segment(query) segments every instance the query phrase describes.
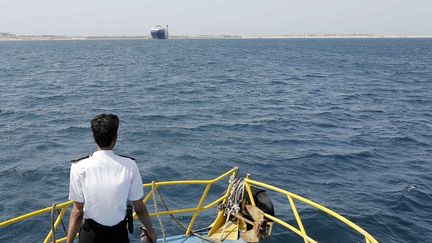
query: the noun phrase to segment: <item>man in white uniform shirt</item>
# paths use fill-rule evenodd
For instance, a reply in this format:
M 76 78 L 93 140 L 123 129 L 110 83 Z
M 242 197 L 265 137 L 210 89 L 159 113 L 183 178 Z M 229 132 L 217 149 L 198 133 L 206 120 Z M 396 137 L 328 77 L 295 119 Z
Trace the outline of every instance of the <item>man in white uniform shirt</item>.
M 72 243 L 78 231 L 80 232 L 79 243 L 99 242 L 104 243 L 110 242 L 115 243 L 129 242 L 128 234 L 125 220 L 127 204 L 127 200 L 132 201 L 137 215 L 150 239 L 156 243 L 156 236 L 147 210 L 143 202 L 143 192 L 142 179 L 136 163 L 132 158 L 116 155 L 113 150 L 117 140 L 117 132 L 119 124 L 119 120 L 117 116 L 112 114 L 102 114 L 95 117 L 91 122 L 93 136 L 98 147 L 97 151 L 90 156 L 72 162 L 70 177 L 70 188 L 69 199 L 74 201 L 69 223 L 67 242 Z

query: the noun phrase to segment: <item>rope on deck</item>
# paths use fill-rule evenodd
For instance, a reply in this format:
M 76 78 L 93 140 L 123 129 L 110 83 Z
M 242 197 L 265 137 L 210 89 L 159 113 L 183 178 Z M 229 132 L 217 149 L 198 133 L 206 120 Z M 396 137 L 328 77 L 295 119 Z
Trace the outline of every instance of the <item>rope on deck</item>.
M 51 208 L 50 215 L 51 223 L 51 227 L 53 242 L 56 243 L 55 230 L 55 226 L 54 213 L 56 210 L 56 206 L 58 206 L 54 203 Z
M 61 212 L 58 208 L 57 210 L 57 204 L 54 203 L 51 208 L 50 214 L 51 226 L 52 235 L 53 243 L 56 243 L 55 228 L 55 222 L 54 215 L 56 211 L 59 217 Z M 62 218 L 61 216 L 60 220 L 62 227 L 63 230 L 66 236 L 67 236 L 67 231 Z
M 152 196 L 154 208 L 155 212 L 157 216 L 158 222 L 159 220 L 159 225 L 160 225 L 163 237 L 162 242 L 165 243 L 166 243 L 166 235 L 164 226 L 160 216 L 159 213 L 158 207 L 156 199 L 155 194 L 157 190 L 155 187 L 155 181 L 152 181 Z
M 213 243 L 222 243 L 222 242 L 218 240 L 214 240 L 196 233 L 196 231 L 191 231 L 192 234 L 198 238 Z M 157 194 L 164 207 L 166 211 L 170 211 L 168 207 L 159 190 L 157 188 L 155 191 Z M 187 230 L 187 227 L 180 222 L 173 214 L 168 214 L 177 225 L 185 230 Z

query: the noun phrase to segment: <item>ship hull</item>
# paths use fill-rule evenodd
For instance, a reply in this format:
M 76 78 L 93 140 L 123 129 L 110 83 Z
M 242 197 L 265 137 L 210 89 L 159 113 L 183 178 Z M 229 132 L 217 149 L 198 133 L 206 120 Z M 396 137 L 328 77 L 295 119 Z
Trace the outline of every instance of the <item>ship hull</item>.
M 168 39 L 168 31 L 166 30 L 152 30 L 151 33 L 152 38 L 155 39 Z

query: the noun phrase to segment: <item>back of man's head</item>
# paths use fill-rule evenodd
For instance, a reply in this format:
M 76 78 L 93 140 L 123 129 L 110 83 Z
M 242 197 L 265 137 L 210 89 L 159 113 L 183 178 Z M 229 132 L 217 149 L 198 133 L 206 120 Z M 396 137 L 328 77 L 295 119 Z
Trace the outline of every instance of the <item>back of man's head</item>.
M 105 148 L 110 146 L 115 138 L 117 137 L 117 133 L 119 124 L 119 119 L 116 115 L 112 114 L 101 114 L 92 119 L 91 124 L 93 134 L 95 141 L 100 148 Z

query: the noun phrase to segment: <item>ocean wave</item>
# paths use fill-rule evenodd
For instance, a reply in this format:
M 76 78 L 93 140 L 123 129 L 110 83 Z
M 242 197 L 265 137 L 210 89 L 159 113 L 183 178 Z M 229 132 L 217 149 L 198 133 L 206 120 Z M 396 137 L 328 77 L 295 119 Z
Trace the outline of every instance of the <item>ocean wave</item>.
M 339 170 L 340 169 L 352 168 L 353 169 L 360 169 L 366 166 L 369 166 L 369 162 L 378 156 L 370 151 L 362 150 L 364 151 L 341 152 L 339 153 L 324 153 L 312 152 L 296 157 L 290 159 L 293 161 L 308 161 L 308 166 L 322 166 L 326 167 L 331 166 L 331 168 Z M 336 162 L 338 165 L 331 164 L 327 164 L 330 162 Z
M 19 167 L 15 166 L 11 166 L 11 167 L 0 170 L 0 175 L 5 176 L 21 177 L 23 178 L 27 177 L 27 178 L 31 177 L 37 173 L 39 171 L 36 169 L 26 169 Z
M 202 124 L 190 127 L 187 129 L 194 130 L 198 130 L 203 131 L 207 130 L 220 129 L 231 129 L 229 130 L 244 129 L 258 130 L 265 127 L 264 126 L 263 124 L 238 123 L 208 123 L 206 124 Z
M 91 131 L 90 126 L 69 126 L 65 128 L 63 128 L 58 132 L 71 134 L 82 133 L 87 133 Z
M 398 145 L 406 145 L 411 144 L 423 146 L 429 146 L 430 144 L 426 142 L 421 141 L 411 136 L 405 135 L 407 136 L 396 136 L 387 138 L 389 143 L 391 144 Z
M 185 114 L 173 114 L 169 115 L 159 114 L 148 114 L 138 117 L 138 120 L 142 121 L 146 121 L 148 120 L 152 121 L 169 120 L 174 121 L 181 120 L 185 119 L 185 120 L 189 118 L 189 116 Z
M 305 74 L 307 75 L 303 75 L 307 78 L 325 78 L 329 76 L 322 74 Z

